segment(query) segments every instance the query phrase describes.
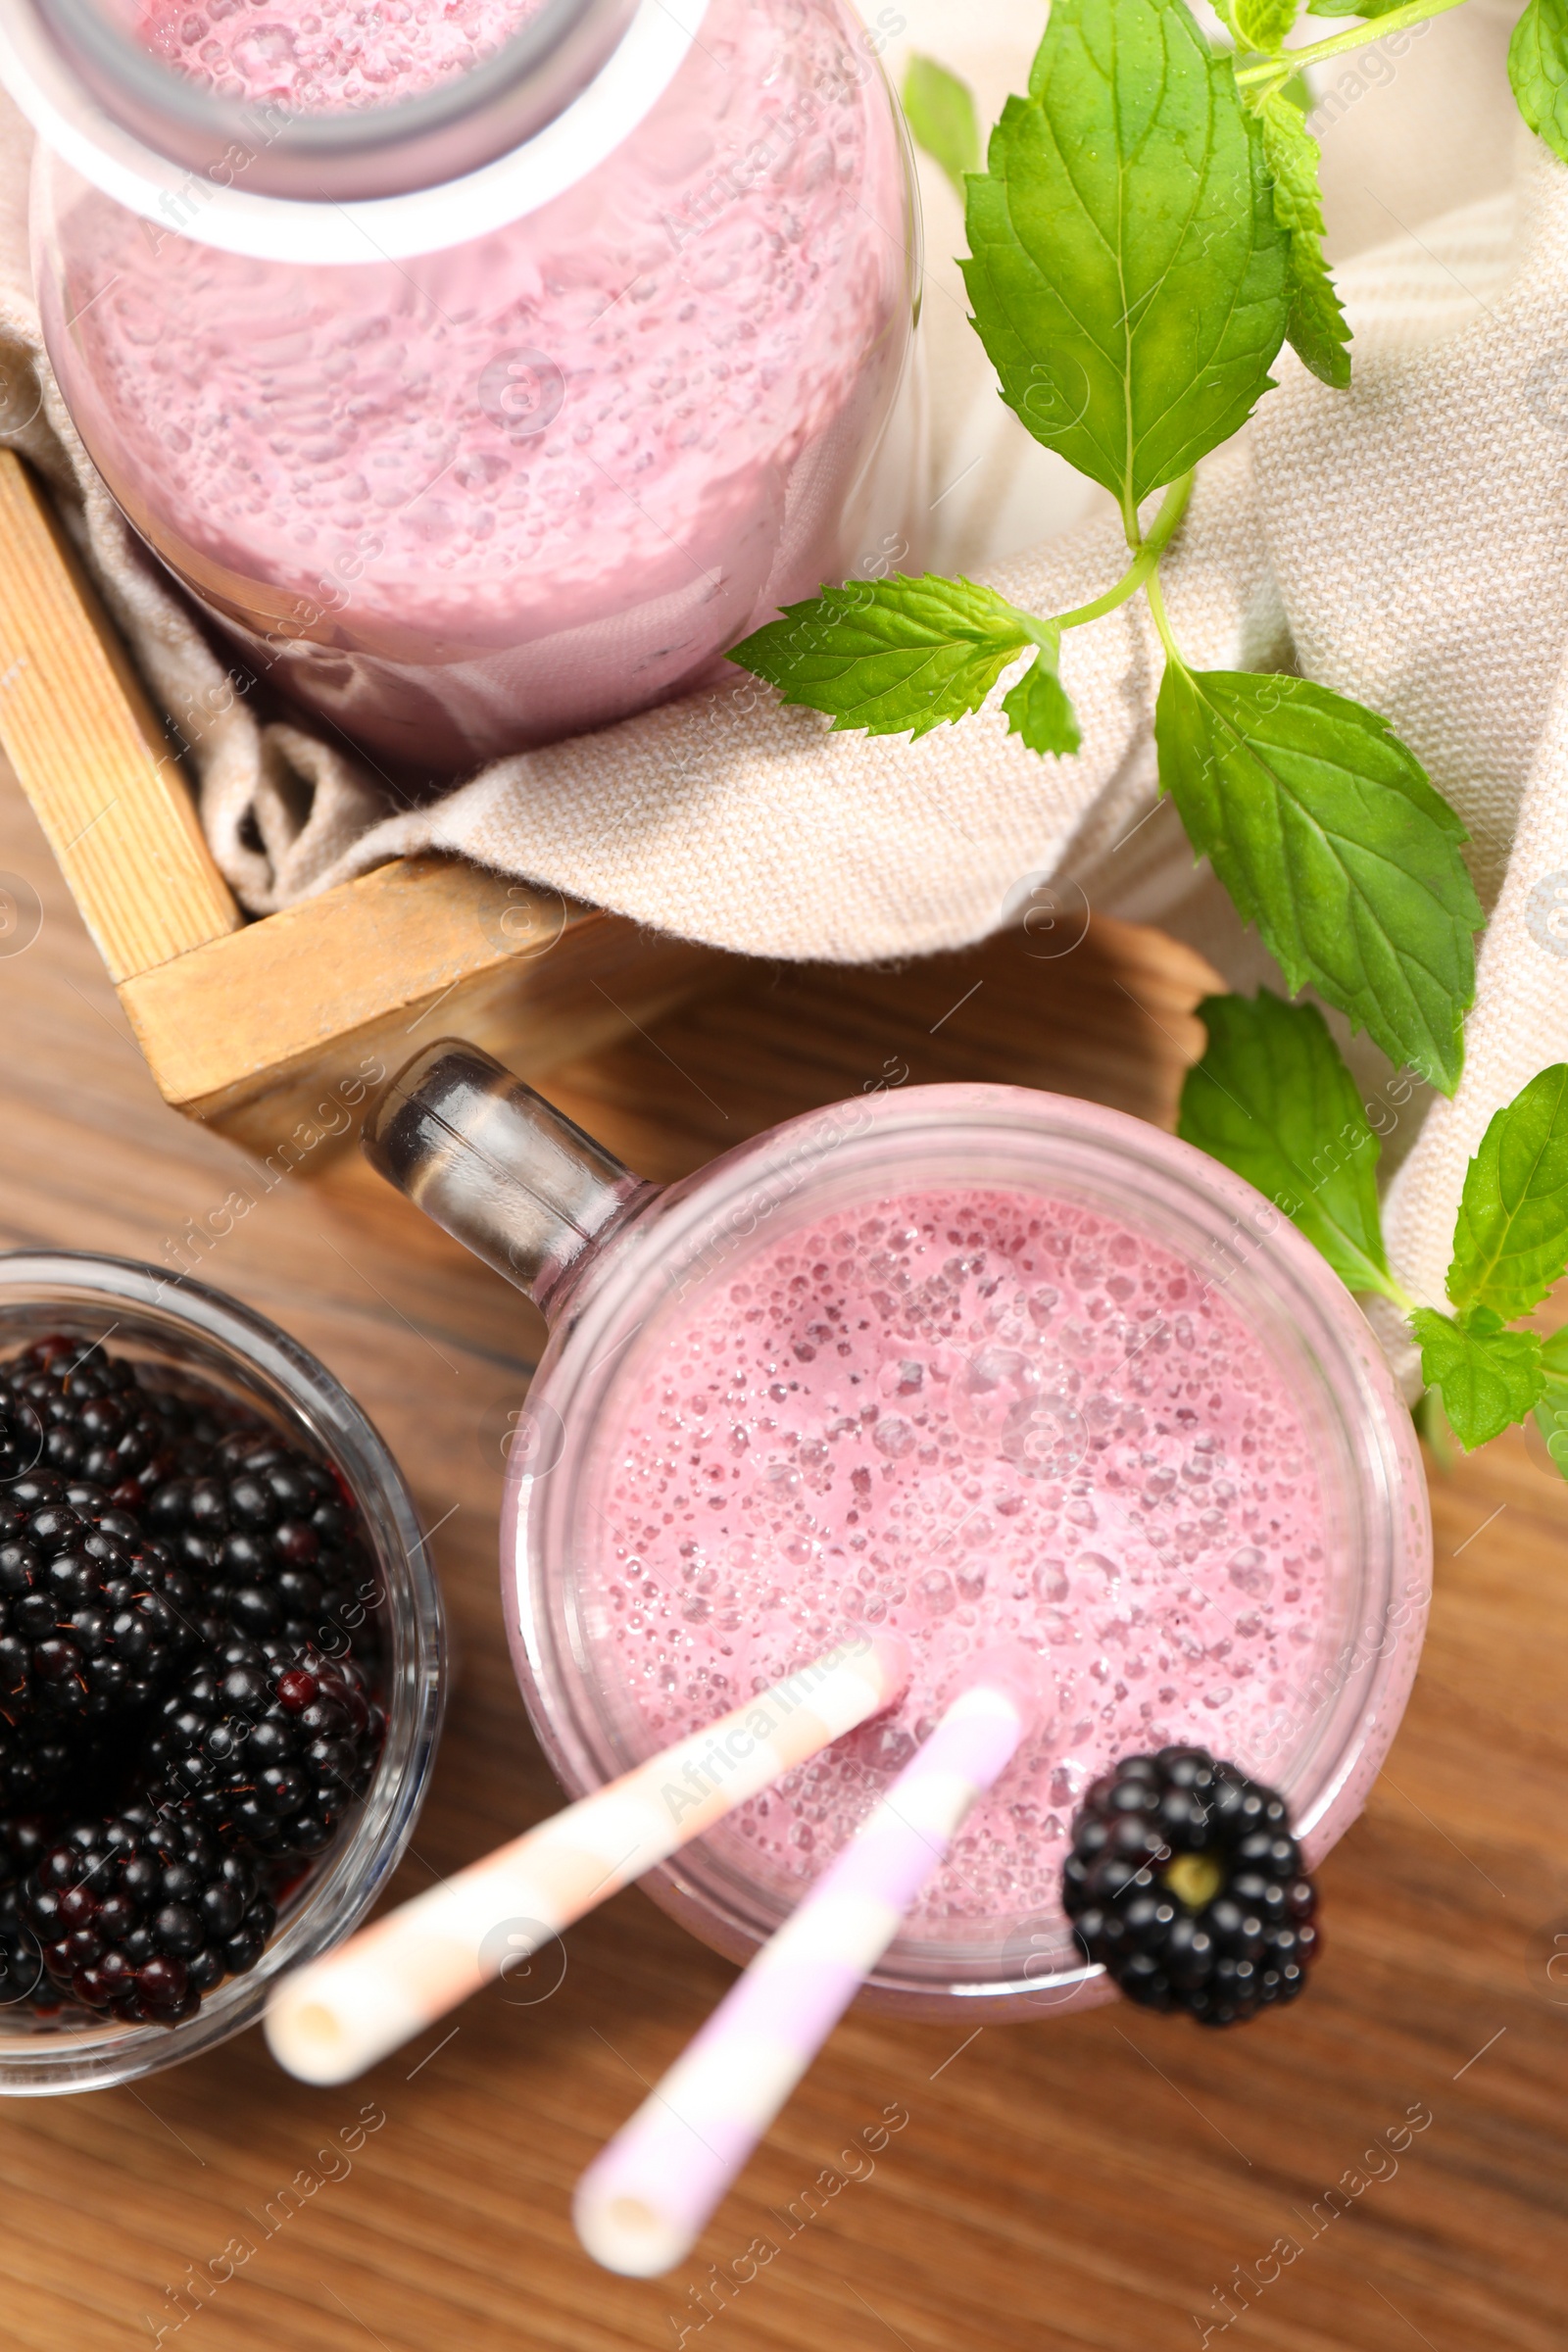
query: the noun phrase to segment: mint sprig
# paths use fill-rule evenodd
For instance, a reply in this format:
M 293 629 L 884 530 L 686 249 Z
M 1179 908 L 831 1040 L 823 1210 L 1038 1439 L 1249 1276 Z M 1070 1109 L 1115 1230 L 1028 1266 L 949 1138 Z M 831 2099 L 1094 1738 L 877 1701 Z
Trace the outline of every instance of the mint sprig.
M 970 253 L 963 265 L 976 328 L 997 368 L 1001 393 L 1035 436 L 1116 497 L 1132 560 L 1122 577 L 1075 612 L 1032 615 L 967 579 L 861 580 L 792 606 L 734 649 L 730 658 L 842 728 L 918 736 L 979 710 L 1010 663 L 1031 658 L 1002 701 L 1010 730 L 1039 755 L 1070 756 L 1082 737 L 1058 671 L 1061 637 L 1145 592 L 1169 658 L 1155 724 L 1160 776 L 1192 840 L 1274 956 L 1293 991 L 1309 984 L 1388 1052 L 1450 1093 L 1459 1079 L 1481 910 L 1463 861 L 1464 827 L 1378 714 L 1301 679 L 1196 671 L 1182 659 L 1159 599 L 1158 564 L 1180 522 L 1198 460 L 1237 430 L 1271 384 L 1268 369 L 1287 332 L 1307 366 L 1335 386 L 1348 380 L 1348 329 L 1322 257 L 1316 147 L 1292 97 L 1301 60 L 1371 38 L 1364 23 L 1302 51 L 1284 49 L 1298 0 L 1221 0 L 1236 50 L 1211 49 L 1183 0 L 1054 0 L 1025 93 L 1008 99 L 980 172 L 965 171 L 974 123 L 966 90 L 931 59 L 916 60 L 905 88 L 915 134 L 965 191 Z M 1400 0 L 1399 23 L 1451 4 L 1454 0 Z M 1166 497 L 1146 529 L 1142 508 L 1163 486 Z
M 1213 53 L 1181 0 L 1054 0 L 1024 97 L 1009 97 L 989 144 L 987 172 L 967 181 L 969 257 L 962 265 L 976 328 L 998 371 L 1003 396 L 1034 436 L 1113 494 L 1135 543 L 1140 503 L 1237 431 L 1269 385 L 1268 368 L 1284 338 L 1288 313 L 1286 233 L 1278 225 L 1260 130 L 1242 102 L 1228 60 Z
M 1381 1294 L 1401 1308 L 1421 1352 L 1423 1378 L 1463 1447 L 1474 1448 L 1534 1411 L 1552 1456 L 1568 1475 L 1568 1326 L 1547 1339 L 1508 1326 L 1536 1308 L 1568 1265 L 1568 1064 L 1544 1070 L 1493 1118 L 1467 1171 L 1446 1290 L 1451 1312 L 1415 1300 L 1389 1269 L 1374 1180 L 1379 1145 L 1349 1073 L 1319 1012 L 1261 992 L 1256 999 L 1208 999 L 1200 1007 L 1208 1047 L 1184 1083 L 1178 1132 L 1251 1183 L 1298 1225 L 1353 1292 Z
M 1116 498 L 1133 560 L 1121 580 L 1076 612 L 1038 617 L 971 581 L 863 581 L 792 607 L 733 656 L 840 726 L 917 734 L 979 709 L 1011 662 L 1033 656 L 1003 701 L 1009 725 L 1034 751 L 1063 756 L 1079 748 L 1079 727 L 1058 676 L 1060 638 L 1144 591 L 1168 659 L 1154 713 L 1160 783 L 1246 920 L 1254 923 L 1293 991 L 1311 985 L 1389 1054 L 1451 1094 L 1459 1079 L 1482 912 L 1462 858 L 1464 827 L 1381 716 L 1305 679 L 1198 670 L 1184 660 L 1166 615 L 1157 573 L 1200 458 L 1235 432 L 1270 386 L 1268 368 L 1287 334 L 1306 366 L 1332 387 L 1348 383 L 1349 332 L 1323 257 L 1317 148 L 1292 96 L 1306 66 L 1452 6 L 1455 0 L 1352 0 L 1361 24 L 1287 52 L 1298 0 L 1216 0 L 1236 51 L 1213 51 L 1182 0 L 1054 0 L 1024 96 L 1010 97 L 976 173 L 968 92 L 930 61 L 917 61 L 906 88 L 916 135 L 966 194 L 966 288 L 1003 395 L 1030 431 Z M 1410 1297 L 1389 1266 L 1375 1190 L 1379 1140 L 1320 1013 L 1264 994 L 1207 1001 L 1208 1049 L 1184 1088 L 1180 1132 L 1269 1194 L 1355 1292 L 1381 1294 L 1405 1314 L 1429 1387 L 1461 1444 L 1473 1447 L 1534 1409 L 1554 1455 L 1568 1465 L 1568 1333 L 1545 1341 L 1517 1327 L 1568 1266 L 1568 1067 L 1544 1072 L 1494 1118 L 1467 1174 L 1445 1308 Z M 1568 161 L 1568 0 L 1529 0 L 1510 48 L 1510 73 L 1524 119 Z M 1351 14 L 1351 0 L 1308 0 L 1314 15 Z M 1158 516 L 1146 532 L 1140 508 L 1168 484 Z

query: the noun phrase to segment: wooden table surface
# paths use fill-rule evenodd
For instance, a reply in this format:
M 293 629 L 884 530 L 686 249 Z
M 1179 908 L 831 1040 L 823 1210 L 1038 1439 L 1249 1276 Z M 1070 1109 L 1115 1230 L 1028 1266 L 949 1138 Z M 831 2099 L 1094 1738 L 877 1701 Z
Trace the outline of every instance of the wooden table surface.
M 570 1933 L 564 1982 L 530 2006 L 496 1988 L 356 2086 L 309 2090 L 278 2074 L 255 2033 L 143 2086 L 0 2108 L 0 2345 L 88 2352 L 177 2340 L 182 2352 L 419 2352 L 698 2345 L 706 2352 L 1178 2351 L 1207 2341 L 1286 2352 L 1558 2352 L 1567 2336 L 1568 1737 L 1561 1692 L 1568 1646 L 1568 1494 L 1514 1436 L 1435 1481 L 1438 1602 L 1413 1704 L 1368 1810 L 1323 1869 L 1327 1946 L 1311 1994 L 1292 2011 L 1224 2036 L 1121 2008 L 1015 2027 L 903 2025 L 852 2013 L 685 2268 L 651 2284 L 609 2278 L 578 2252 L 566 2213 L 573 2179 L 709 2010 L 732 1973 L 632 1890 Z M 318 1184 L 281 1183 L 208 1259 L 209 1278 L 279 1319 L 342 1377 L 391 1441 L 430 1527 L 462 1651 L 447 1738 L 399 1891 L 411 1892 L 549 1811 L 556 1792 L 528 1733 L 503 1646 L 495 1557 L 502 1438 L 541 1340 L 534 1312 L 350 1158 Z M 1155 937 L 1098 922 L 1071 955 L 1041 959 L 1018 937 L 907 969 L 856 974 L 745 969 L 646 1038 L 557 1074 L 548 1091 L 652 1176 L 672 1176 L 777 1117 L 857 1091 L 896 1056 L 919 1079 L 989 1075 L 1061 1087 L 1168 1122 L 1204 969 Z M 227 1193 L 238 1154 L 162 1106 L 19 793 L 0 782 L 0 867 L 38 893 L 43 928 L 26 951 L 0 957 L 0 1247 L 65 1244 L 150 1258 Z M 853 2134 L 888 2114 L 906 2118 L 873 2161 L 841 2158 Z M 367 2109 L 382 2120 L 349 2158 L 320 2156 Z

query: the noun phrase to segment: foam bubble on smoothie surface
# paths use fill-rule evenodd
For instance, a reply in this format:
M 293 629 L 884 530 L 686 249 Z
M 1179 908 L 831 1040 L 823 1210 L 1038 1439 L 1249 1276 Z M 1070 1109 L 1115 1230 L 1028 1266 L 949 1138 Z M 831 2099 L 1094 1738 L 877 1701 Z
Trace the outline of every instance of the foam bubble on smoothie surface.
M 717 1834 L 737 1859 L 776 1886 L 813 1877 L 929 1728 L 972 1662 L 1000 1645 L 1032 1651 L 1058 1693 L 1054 1710 L 976 1814 L 915 1916 L 916 1929 L 1054 1908 L 1070 1817 L 1088 1783 L 1119 1755 L 1192 1740 L 1246 1765 L 1300 1700 L 1325 1609 L 1325 1504 L 1307 1436 L 1282 1368 L 1219 1288 L 1152 1237 L 1074 1203 L 999 1191 L 931 1192 L 824 1219 L 703 1285 L 606 1420 L 599 1552 L 586 1577 L 590 1634 L 646 1723 L 649 1748 L 733 1705 L 851 1627 L 897 1629 L 912 1642 L 915 1676 L 903 1705 L 744 1808 Z

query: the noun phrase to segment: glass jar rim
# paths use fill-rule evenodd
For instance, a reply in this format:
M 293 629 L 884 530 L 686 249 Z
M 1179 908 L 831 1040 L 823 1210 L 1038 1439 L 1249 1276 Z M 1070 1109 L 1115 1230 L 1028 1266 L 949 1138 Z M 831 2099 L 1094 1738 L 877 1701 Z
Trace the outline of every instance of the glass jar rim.
M 697 36 L 709 0 L 554 0 L 493 58 L 417 98 L 329 115 L 293 117 L 267 103 L 210 97 L 122 33 L 112 33 L 113 56 L 92 72 L 62 42 L 60 26 L 100 21 L 96 0 L 17 0 L 0 14 L 0 78 L 47 146 L 96 188 L 147 221 L 155 247 L 172 235 L 253 259 L 319 266 L 367 266 L 443 251 L 524 218 L 585 178 L 632 134 L 666 89 Z
M 1324 1261 L 1278 1208 L 1217 1162 L 1160 1130 L 1100 1105 L 1013 1087 L 957 1085 L 907 1089 L 790 1120 L 672 1187 L 617 1235 L 573 1298 L 536 1375 L 536 1392 L 561 1450 L 509 1479 L 502 1547 L 505 1614 L 526 1701 L 545 1751 L 573 1795 L 625 1768 L 617 1725 L 595 1686 L 587 1634 L 574 1605 L 551 1606 L 550 1556 L 564 1557 L 571 1483 L 592 1428 L 606 1408 L 625 1321 L 650 1314 L 648 1288 L 706 1280 L 736 1239 L 793 1201 L 809 1218 L 817 1167 L 852 1171 L 858 1154 L 868 1162 L 864 1194 L 945 1181 L 917 1164 L 927 1140 L 946 1137 L 983 1161 L 987 1138 L 1028 1131 L 1088 1150 L 1105 1179 L 1104 1206 L 1160 1233 L 1148 1202 L 1162 1188 L 1198 1211 L 1222 1281 L 1257 1286 L 1262 1265 L 1278 1309 L 1308 1335 L 1322 1409 L 1333 1415 L 1361 1475 L 1369 1543 L 1347 1566 L 1355 1597 L 1338 1612 L 1335 1631 L 1356 1654 L 1326 1669 L 1329 1690 L 1313 1706 L 1322 1719 L 1303 1752 L 1311 1784 L 1292 1792 L 1296 1826 L 1306 1846 L 1379 1740 L 1392 1736 L 1408 1685 L 1431 1579 L 1423 1483 L 1408 1419 L 1366 1318 Z M 704 1854 L 701 1842 L 662 1867 L 648 1890 L 733 1957 L 745 1957 L 779 1921 L 772 1899 Z M 931 1972 L 912 1965 L 901 1939 L 871 1980 L 873 1991 L 917 2004 L 935 1988 Z M 1031 1974 L 935 1984 L 942 1993 L 1019 2001 L 1026 2015 L 1042 2002 L 1042 1979 Z M 1049 1982 L 1087 1989 L 1099 1972 L 1076 1965 Z M 1420 1491 L 1412 1505 L 1406 1488 L 1413 1467 Z M 1008 1190 L 1004 1175 L 969 1176 Z
M 159 2071 L 226 2040 L 259 2020 L 274 1978 L 346 1936 L 381 1892 L 413 1835 L 432 1770 L 446 1697 L 446 1636 L 440 1590 L 412 1497 L 388 1447 L 360 1406 L 317 1357 L 270 1319 L 220 1291 L 141 1262 L 79 1250 L 0 1251 L 0 1337 L 5 1334 L 7 1310 L 58 1309 L 67 1314 L 102 1304 L 122 1325 L 184 1339 L 213 1370 L 226 1368 L 232 1384 L 307 1430 L 342 1472 L 359 1503 L 386 1591 L 391 1642 L 387 1662 L 387 1732 L 368 1791 L 343 1839 L 327 1850 L 297 1905 L 285 1913 L 253 1970 L 223 1982 L 189 2019 L 174 2027 L 102 2025 L 68 2033 L 0 2036 L 0 2096 L 32 2096 L 109 2086 Z
M 518 143 L 554 116 L 613 45 L 630 14 L 629 0 L 542 0 L 538 12 L 486 59 L 414 96 L 358 107 L 303 112 L 270 99 L 233 98 L 204 87 L 126 31 L 105 0 L 26 0 L 63 63 L 81 77 L 110 116 L 172 161 L 197 172 L 264 128 L 265 142 L 250 168 L 256 185 L 270 193 L 329 199 L 401 193 L 435 140 L 461 133 L 469 169 Z

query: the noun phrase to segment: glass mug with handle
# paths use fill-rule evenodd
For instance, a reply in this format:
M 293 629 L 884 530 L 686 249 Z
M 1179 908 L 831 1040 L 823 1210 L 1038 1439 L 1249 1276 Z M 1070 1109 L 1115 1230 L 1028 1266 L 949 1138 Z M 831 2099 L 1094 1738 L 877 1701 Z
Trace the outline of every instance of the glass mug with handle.
M 1061 1916 L 1059 1885 L 1077 1800 L 1120 1755 L 1197 1743 L 1281 1789 L 1312 1864 L 1357 1815 L 1394 1736 L 1414 1674 L 1431 1585 L 1431 1526 L 1411 1421 L 1363 1316 L 1320 1256 L 1263 1198 L 1198 1151 L 1122 1113 L 1030 1090 L 986 1084 L 890 1088 L 784 1123 L 666 1189 L 647 1184 L 477 1049 L 447 1040 L 424 1051 L 388 1086 L 366 1134 L 370 1160 L 426 1212 L 540 1304 L 551 1335 L 511 1452 L 502 1543 L 503 1604 L 518 1678 L 541 1742 L 572 1796 L 604 1784 L 848 1634 L 895 1629 L 912 1643 L 915 1675 L 901 1704 L 736 1812 L 643 1882 L 654 1898 L 717 1949 L 744 1960 L 771 1934 L 911 1753 L 976 1658 L 1000 1645 L 1029 1652 L 1053 1699 L 1040 1728 L 981 1805 L 871 1981 L 871 2000 L 915 2014 L 1028 2015 L 1106 1997 Z

